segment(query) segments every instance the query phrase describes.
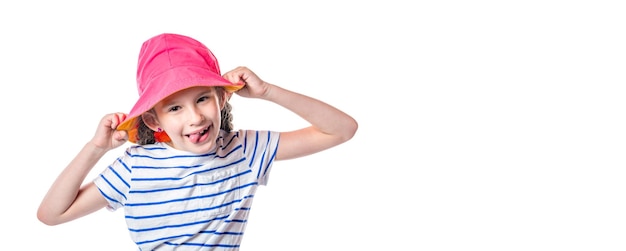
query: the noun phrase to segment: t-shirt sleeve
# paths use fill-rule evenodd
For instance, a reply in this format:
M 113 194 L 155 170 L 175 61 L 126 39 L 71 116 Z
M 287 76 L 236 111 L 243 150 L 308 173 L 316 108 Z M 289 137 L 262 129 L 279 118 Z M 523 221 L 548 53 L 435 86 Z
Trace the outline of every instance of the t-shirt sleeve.
M 102 195 L 108 202 L 107 209 L 114 211 L 123 206 L 126 201 L 130 188 L 131 171 L 129 161 L 131 160 L 130 153 L 131 148 L 128 148 L 123 156 L 119 157 L 111 164 L 101 172 L 98 176 L 94 178 L 94 182 Z
M 243 130 L 239 133 L 244 136 L 243 139 L 244 153 L 248 165 L 257 176 L 258 181 L 260 185 L 267 185 L 270 171 L 275 159 L 276 153 L 278 148 L 280 133 L 272 131 L 263 131 Z

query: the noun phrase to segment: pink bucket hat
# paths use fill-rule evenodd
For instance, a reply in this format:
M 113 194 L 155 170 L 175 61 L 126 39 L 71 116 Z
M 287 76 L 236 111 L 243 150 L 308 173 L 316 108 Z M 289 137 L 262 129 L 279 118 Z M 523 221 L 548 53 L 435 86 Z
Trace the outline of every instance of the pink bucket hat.
M 242 83 L 233 84 L 222 77 L 217 59 L 207 47 L 195 39 L 186 36 L 175 34 L 164 33 L 151 38 L 143 43 L 139 55 L 137 73 L 137 85 L 139 98 L 125 120 L 118 126 L 116 130 L 126 130 L 129 134 L 129 141 L 135 143 L 137 140 L 136 136 L 137 120 L 140 115 L 149 110 L 161 100 L 178 91 L 195 86 L 221 86 L 231 93 L 244 87 Z

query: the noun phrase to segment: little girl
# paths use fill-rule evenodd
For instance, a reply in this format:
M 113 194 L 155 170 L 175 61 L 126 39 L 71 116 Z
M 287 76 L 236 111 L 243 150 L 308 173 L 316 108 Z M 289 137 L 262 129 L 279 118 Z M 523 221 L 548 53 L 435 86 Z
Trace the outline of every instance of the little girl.
M 153 37 L 143 43 L 138 59 L 137 82 L 139 98 L 129 113 L 114 113 L 105 115 L 101 120 L 94 136 L 59 175 L 40 204 L 37 214 L 38 220 L 48 225 L 56 225 L 77 219 L 105 207 L 111 210 L 123 208 L 130 236 L 140 250 L 238 250 L 240 245 L 256 190 L 259 185 L 265 185 L 274 162 L 309 155 L 336 146 L 352 138 L 358 127 L 357 122 L 349 115 L 319 100 L 287 90 L 264 81 L 246 67 L 239 67 L 221 75 L 217 60 L 207 47 L 190 37 L 166 33 Z M 229 100 L 233 92 L 243 97 L 266 100 L 284 107 L 309 122 L 311 126 L 288 132 L 249 130 L 232 130 Z M 92 181 L 83 184 L 85 178 L 103 155 L 127 142 L 137 143 L 130 146 Z

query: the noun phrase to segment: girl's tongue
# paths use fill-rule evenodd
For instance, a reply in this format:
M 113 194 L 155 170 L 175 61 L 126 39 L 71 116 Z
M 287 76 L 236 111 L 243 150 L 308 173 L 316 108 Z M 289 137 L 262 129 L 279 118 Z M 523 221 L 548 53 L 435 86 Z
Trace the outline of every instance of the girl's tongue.
M 207 130 L 200 133 L 196 133 L 192 134 L 189 135 L 189 140 L 193 143 L 197 143 L 205 140 L 208 136 Z

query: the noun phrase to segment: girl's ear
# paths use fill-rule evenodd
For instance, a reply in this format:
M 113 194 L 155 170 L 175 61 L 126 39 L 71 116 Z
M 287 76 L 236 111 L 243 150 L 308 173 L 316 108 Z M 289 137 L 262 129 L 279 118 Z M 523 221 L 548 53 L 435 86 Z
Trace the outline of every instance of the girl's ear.
M 223 109 L 227 101 L 229 101 L 233 93 L 231 92 L 223 91 L 222 98 L 220 103 L 220 107 Z
M 151 112 L 146 112 L 141 115 L 141 118 L 146 126 L 152 130 L 157 132 L 160 126 L 155 114 Z

